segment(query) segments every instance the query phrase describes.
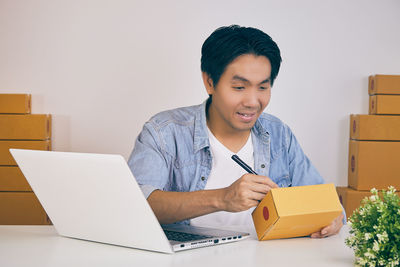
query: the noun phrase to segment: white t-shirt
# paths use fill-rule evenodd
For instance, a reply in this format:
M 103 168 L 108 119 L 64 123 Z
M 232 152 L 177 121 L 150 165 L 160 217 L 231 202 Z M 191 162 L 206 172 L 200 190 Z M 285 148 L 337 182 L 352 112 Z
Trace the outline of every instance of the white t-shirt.
M 210 145 L 210 149 L 212 157 L 212 168 L 205 187 L 205 190 L 210 189 L 215 189 L 227 187 L 229 186 L 247 172 L 234 161 L 230 157 L 236 153 L 231 151 L 222 144 L 212 133 L 208 128 L 208 130 Z M 251 214 L 254 208 L 240 212 L 229 212 L 221 211 L 198 217 L 190 220 L 190 224 L 196 226 L 212 227 L 217 228 L 223 226 L 252 226 L 253 223 Z M 250 134 L 246 143 L 236 155 L 237 155 L 250 166 L 254 167 L 254 160 L 252 139 Z

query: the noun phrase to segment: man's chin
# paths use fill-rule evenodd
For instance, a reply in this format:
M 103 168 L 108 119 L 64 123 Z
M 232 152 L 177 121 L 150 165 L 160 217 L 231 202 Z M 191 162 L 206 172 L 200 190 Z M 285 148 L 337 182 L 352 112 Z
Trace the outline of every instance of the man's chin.
M 253 127 L 255 123 L 252 122 L 252 123 L 247 124 L 243 125 L 243 123 L 240 125 L 236 125 L 238 126 L 234 128 L 238 131 L 244 132 L 249 131 L 253 128 Z

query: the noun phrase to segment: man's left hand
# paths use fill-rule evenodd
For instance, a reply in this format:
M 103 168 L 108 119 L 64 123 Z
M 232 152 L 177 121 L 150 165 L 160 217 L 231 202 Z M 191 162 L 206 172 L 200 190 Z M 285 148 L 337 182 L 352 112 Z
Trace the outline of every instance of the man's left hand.
M 311 233 L 311 238 L 322 238 L 330 236 L 338 233 L 343 225 L 343 220 L 344 216 L 342 213 L 341 215 L 334 219 L 330 225 L 325 227 L 319 231 L 312 234 Z

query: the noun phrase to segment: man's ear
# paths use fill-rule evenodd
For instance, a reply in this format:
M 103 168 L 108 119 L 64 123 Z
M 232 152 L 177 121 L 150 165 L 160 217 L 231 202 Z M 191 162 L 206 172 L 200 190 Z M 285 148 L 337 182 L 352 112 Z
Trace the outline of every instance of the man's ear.
M 212 95 L 214 92 L 214 86 L 213 82 L 211 78 L 207 73 L 203 72 L 202 71 L 202 76 L 204 85 L 206 89 L 208 95 Z

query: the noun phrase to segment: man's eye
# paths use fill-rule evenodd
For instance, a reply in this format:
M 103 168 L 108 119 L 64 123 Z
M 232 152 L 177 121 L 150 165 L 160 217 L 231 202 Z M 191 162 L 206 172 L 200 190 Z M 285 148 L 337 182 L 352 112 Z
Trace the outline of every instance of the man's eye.
M 234 89 L 239 90 L 243 90 L 245 88 L 243 87 L 234 87 Z
M 260 90 L 266 90 L 270 87 L 260 87 Z

